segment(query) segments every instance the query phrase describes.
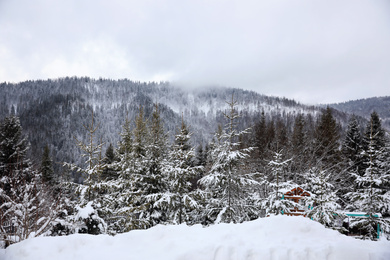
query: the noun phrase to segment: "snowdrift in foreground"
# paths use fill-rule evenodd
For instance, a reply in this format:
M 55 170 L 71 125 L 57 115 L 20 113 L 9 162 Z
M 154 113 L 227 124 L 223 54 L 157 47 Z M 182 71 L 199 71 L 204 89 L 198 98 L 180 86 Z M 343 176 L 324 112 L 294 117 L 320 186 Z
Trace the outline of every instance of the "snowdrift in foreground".
M 204 228 L 199 225 L 190 227 L 185 225 L 175 226 L 157 226 L 148 230 L 138 230 L 112 237 L 105 235 L 94 236 L 77 234 L 65 237 L 42 237 L 30 239 L 11 246 L 5 250 L 0 250 L 0 259 L 9 260 L 49 260 L 91 259 L 95 260 L 104 259 L 138 259 L 142 260 L 151 259 L 168 260 L 179 259 L 198 260 L 219 259 L 223 260 L 230 259 L 311 259 L 315 260 L 326 259 L 371 259 L 390 259 L 390 242 L 386 241 L 375 242 L 358 240 L 342 235 L 335 231 L 326 229 L 320 224 L 302 217 L 275 216 L 241 224 L 221 224 Z

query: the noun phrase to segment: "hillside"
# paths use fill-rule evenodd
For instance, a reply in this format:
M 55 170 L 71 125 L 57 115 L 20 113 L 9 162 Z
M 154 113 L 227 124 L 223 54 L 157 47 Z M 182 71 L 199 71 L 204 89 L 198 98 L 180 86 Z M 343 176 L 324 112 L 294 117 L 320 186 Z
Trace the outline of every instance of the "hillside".
M 390 131 L 390 96 L 386 96 L 384 97 L 374 97 L 365 99 L 361 99 L 357 100 L 334 104 L 329 104 L 329 106 L 341 111 L 351 114 L 354 114 L 368 119 L 370 115 L 373 111 L 376 111 L 382 120 L 382 125 Z
M 239 124 L 240 129 L 253 126 L 263 111 L 268 119 L 273 118 L 282 119 L 291 129 L 296 115 L 301 114 L 310 114 L 315 118 L 321 111 L 320 107 L 306 106 L 289 99 L 265 96 L 252 91 L 237 89 L 214 87 L 195 90 L 186 90 L 166 82 L 136 82 L 128 80 L 116 80 L 67 77 L 53 80 L 26 81 L 16 84 L 4 83 L 0 84 L 0 118 L 4 118 L 8 113 L 16 113 L 20 118 L 23 129 L 31 143 L 34 159 L 39 161 L 44 145 L 48 144 L 58 165 L 63 161 L 80 163 L 80 152 L 74 141 L 74 136 L 81 140 L 87 138 L 83 125 L 90 124 L 93 110 L 95 123 L 99 125 L 97 135 L 107 147 L 110 142 L 115 146 L 118 142 L 124 121 L 127 117 L 133 120 L 138 112 L 140 106 L 143 106 L 146 117 L 150 116 L 155 103 L 159 103 L 159 109 L 167 131 L 172 139 L 182 118 L 188 123 L 193 134 L 192 140 L 194 145 L 203 144 L 209 142 L 217 128 L 218 124 L 224 124 L 223 112 L 227 107 L 226 101 L 231 100 L 232 94 L 238 103 L 237 108 L 241 116 Z M 345 122 L 347 117 L 343 114 L 337 115 L 339 121 Z

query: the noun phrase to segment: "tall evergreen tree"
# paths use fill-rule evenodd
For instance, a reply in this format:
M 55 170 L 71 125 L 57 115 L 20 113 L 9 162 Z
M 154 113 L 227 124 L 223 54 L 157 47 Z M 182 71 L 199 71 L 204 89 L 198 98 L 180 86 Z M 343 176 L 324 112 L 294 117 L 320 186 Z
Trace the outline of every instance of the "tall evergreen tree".
M 255 122 L 254 131 L 254 145 L 256 148 L 257 153 L 258 151 L 258 157 L 262 160 L 264 156 L 266 151 L 267 143 L 267 128 L 266 119 L 264 111 L 262 111 L 260 118 L 260 119 L 256 124 Z
M 348 193 L 347 196 L 354 204 L 352 207 L 366 214 L 367 218 L 358 219 L 352 223 L 351 227 L 356 227 L 363 232 L 365 236 L 372 239 L 376 239 L 378 226 L 388 233 L 390 232 L 390 222 L 378 215 L 378 213 L 389 213 L 390 197 L 385 187 L 387 187 L 390 182 L 390 173 L 382 168 L 383 149 L 377 144 L 378 140 L 377 138 L 378 129 L 375 125 L 376 121 L 372 119 L 371 124 L 370 141 L 365 154 L 368 159 L 367 164 L 363 177 L 355 173 L 351 173 L 356 180 L 358 187 L 355 191 Z
M 127 116 L 122 127 L 122 132 L 120 133 L 121 139 L 118 144 L 118 149 L 116 152 L 117 161 L 115 161 L 108 167 L 112 167 L 117 173 L 117 178 L 112 179 L 106 183 L 106 189 L 108 193 L 106 199 L 107 204 L 106 207 L 110 213 L 108 217 L 108 233 L 113 234 L 122 233 L 130 230 L 144 227 L 144 225 L 138 221 L 137 217 L 136 206 L 139 196 L 137 189 L 134 183 L 134 177 L 133 175 L 135 166 L 133 154 L 133 132 L 131 128 L 131 121 Z
M 386 146 L 386 141 L 385 132 L 382 126 L 381 121 L 378 114 L 375 111 L 371 113 L 370 120 L 367 124 L 364 134 L 363 139 L 363 148 L 367 150 L 370 145 L 376 150 L 380 150 Z
M 193 189 L 191 180 L 196 177 L 199 166 L 192 166 L 195 155 L 194 149 L 189 143 L 191 135 L 183 119 L 182 120 L 181 127 L 175 138 L 175 142 L 168 156 L 168 161 L 164 167 L 164 171 L 166 186 L 167 187 L 165 192 L 159 195 L 160 198 L 154 203 L 161 208 L 166 208 L 168 215 L 168 221 L 175 224 L 190 223 L 194 217 L 192 214 L 194 210 L 199 209 L 200 205 L 196 198 L 196 194 Z
M 386 141 L 387 143 L 385 132 L 381 125 L 381 121 L 377 113 L 374 111 L 371 115 L 370 120 L 367 124 L 364 134 L 362 143 L 363 149 L 363 154 L 362 158 L 363 164 L 363 174 L 370 163 L 369 150 L 373 149 L 376 151 L 380 151 L 380 158 L 376 158 L 382 161 L 382 165 L 387 159 L 385 158 L 389 156 L 386 147 Z
M 117 172 L 114 168 L 114 165 L 116 161 L 116 157 L 113 145 L 110 143 L 106 150 L 105 155 L 103 159 L 103 162 L 104 164 L 101 176 L 101 180 L 110 180 L 114 179 L 118 177 L 118 173 Z
M 0 205 L 0 237 L 5 241 L 7 245 L 35 236 L 41 235 L 49 229 L 56 216 L 59 206 L 50 195 L 46 186 L 42 184 L 40 174 L 34 171 L 26 155 L 29 148 L 27 141 L 23 136 L 22 129 L 18 117 L 14 116 L 8 116 L 0 124 Z
M 149 133 L 147 126 L 147 122 L 144 116 L 143 108 L 141 105 L 135 120 L 135 126 L 131 130 L 130 121 L 127 117 L 125 121 L 121 135 L 121 140 L 119 144 L 118 156 L 119 160 L 115 163 L 115 167 L 118 171 L 118 179 L 110 183 L 113 190 L 109 197 L 111 202 L 112 216 L 116 219 L 111 221 L 111 227 L 109 227 L 110 233 L 120 233 L 135 229 L 143 229 L 151 226 L 150 220 L 145 215 L 147 212 L 147 204 L 146 199 L 147 191 L 149 187 L 146 182 L 148 171 L 148 160 L 147 156 L 149 143 L 148 137 Z
M 85 167 L 81 167 L 77 165 L 69 163 L 64 163 L 64 166 L 69 167 L 71 170 L 79 172 L 85 177 L 84 183 L 76 185 L 74 184 L 68 184 L 76 187 L 75 188 L 76 192 L 79 196 L 76 206 L 77 210 L 75 213 L 74 219 L 75 223 L 79 223 L 76 232 L 92 234 L 100 234 L 106 232 L 106 224 L 102 217 L 105 213 L 103 208 L 100 207 L 105 204 L 101 195 L 101 175 L 103 168 L 103 160 L 101 152 L 103 144 L 96 141 L 95 131 L 99 128 L 95 125 L 93 112 L 92 110 L 91 125 L 84 125 L 85 130 L 87 131 L 88 139 L 86 143 L 83 142 L 74 137 L 78 146 L 83 152 L 82 156 L 86 158 Z
M 295 119 L 293 130 L 290 143 L 290 153 L 293 158 L 291 165 L 291 171 L 295 173 L 293 177 L 295 182 L 299 181 L 298 180 L 298 174 L 304 173 L 308 167 L 309 162 L 309 158 L 308 137 L 305 128 L 305 120 L 303 114 L 299 114 Z
M 140 106 L 138 115 L 136 117 L 135 122 L 135 126 L 133 132 L 133 155 L 138 159 L 142 160 L 142 159 L 146 154 L 147 147 L 148 143 L 148 134 L 147 121 L 144 114 L 144 110 L 142 106 Z M 137 165 L 136 167 L 141 167 L 141 165 Z
M 326 165 L 333 165 L 338 162 L 338 156 L 339 138 L 338 127 L 336 121 L 333 116 L 331 108 L 327 107 L 324 111 L 320 118 L 316 128 L 315 139 L 315 151 L 316 156 L 320 161 Z
M 27 139 L 23 136 L 19 118 L 15 116 L 9 116 L 4 119 L 0 126 L 0 179 L 4 177 L 9 178 L 15 177 L 19 175 L 24 175 L 24 169 L 29 168 L 30 163 L 26 156 L 28 151 L 30 147 Z M 28 171 L 26 171 L 25 175 L 28 175 Z M 27 176 L 23 176 L 25 177 L 30 178 Z
M 167 220 L 167 215 L 163 208 L 157 206 L 156 202 L 161 198 L 161 194 L 167 189 L 163 173 L 164 168 L 167 158 L 168 138 L 161 119 L 158 104 L 155 104 L 155 108 L 152 114 L 151 119 L 149 122 L 149 143 L 147 147 L 145 162 L 147 165 L 148 169 L 145 175 L 141 181 L 143 182 L 145 201 L 144 200 L 145 207 L 140 217 L 144 218 L 149 224 L 151 226 L 161 223 Z
M 359 129 L 359 125 L 355 116 L 354 115 L 350 118 L 345 137 L 341 150 L 344 158 L 344 162 L 342 174 L 342 178 L 341 184 L 339 188 L 339 192 L 342 196 L 348 192 L 358 189 L 358 185 L 355 180 L 355 179 L 351 173 L 355 173 L 361 176 L 364 174 L 364 169 L 365 169 L 363 152 L 362 139 Z
M 52 160 L 50 156 L 50 150 L 48 145 L 46 144 L 43 152 L 40 170 L 40 172 L 42 176 L 42 181 L 50 185 L 54 185 L 56 182 L 54 175 Z
M 338 198 L 335 191 L 334 186 L 330 183 L 330 179 L 331 175 L 326 173 L 326 171 L 313 168 L 305 175 L 306 183 L 304 186 L 311 194 L 311 196 L 305 198 L 305 202 L 308 207 L 306 211 L 307 216 L 316 221 L 328 227 L 336 228 L 335 223 L 336 219 L 346 217 L 337 211 L 341 206 L 337 202 Z
M 279 152 L 275 152 L 273 158 L 269 163 L 269 168 L 271 172 L 271 181 L 264 180 L 264 182 L 270 191 L 265 199 L 261 203 L 262 207 L 266 209 L 266 214 L 272 214 L 277 215 L 286 213 L 290 213 L 290 209 L 291 209 L 297 206 L 294 202 L 284 199 L 284 193 L 294 187 L 294 184 L 291 182 L 285 181 L 284 172 L 288 165 L 291 159 L 283 160 L 281 151 Z
M 255 204 L 251 193 L 254 186 L 259 184 L 254 179 L 252 174 L 246 174 L 240 168 L 253 148 L 239 148 L 241 144 L 237 142 L 239 136 L 247 133 L 247 131 L 238 132 L 236 129 L 236 122 L 238 115 L 235 110 L 236 102 L 232 95 L 232 100 L 228 103 L 230 107 L 230 112 L 224 114 L 228 121 L 222 132 L 216 134 L 214 143 L 211 148 L 210 157 L 212 165 L 210 171 L 199 181 L 207 195 L 206 217 L 216 223 L 223 222 L 229 223 L 232 222 L 237 223 L 257 217 L 258 210 Z
M 283 121 L 279 119 L 276 123 L 276 149 L 284 149 L 288 147 L 289 140 L 288 135 L 288 131 L 286 126 L 283 122 Z
M 362 155 L 361 157 L 362 149 L 362 138 L 359 130 L 359 126 L 356 117 L 352 116 L 349 122 L 344 142 L 343 141 L 342 150 L 343 154 L 348 160 L 349 167 L 351 171 L 361 172 L 362 166 Z

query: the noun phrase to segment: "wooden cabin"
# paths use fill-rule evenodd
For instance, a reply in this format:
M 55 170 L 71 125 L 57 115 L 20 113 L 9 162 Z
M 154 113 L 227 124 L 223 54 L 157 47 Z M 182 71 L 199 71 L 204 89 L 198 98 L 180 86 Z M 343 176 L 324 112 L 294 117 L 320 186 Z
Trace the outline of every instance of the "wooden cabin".
M 310 193 L 306 191 L 299 187 L 297 187 L 293 189 L 284 193 L 283 198 L 284 199 L 290 200 L 295 202 L 296 204 L 297 202 L 297 206 L 291 209 L 288 210 L 291 212 L 287 212 L 283 213 L 286 215 L 293 216 L 305 216 L 305 208 L 304 203 L 302 199 L 305 197 L 311 197 Z

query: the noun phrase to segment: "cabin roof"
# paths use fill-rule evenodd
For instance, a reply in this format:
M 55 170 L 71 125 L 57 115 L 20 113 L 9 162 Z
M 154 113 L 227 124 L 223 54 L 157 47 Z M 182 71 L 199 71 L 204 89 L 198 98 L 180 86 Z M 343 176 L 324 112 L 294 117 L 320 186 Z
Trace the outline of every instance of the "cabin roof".
M 291 190 L 284 193 L 285 196 L 294 197 L 298 197 L 296 198 L 304 196 L 310 197 L 311 195 L 310 193 L 304 190 L 300 187 L 296 187 Z

